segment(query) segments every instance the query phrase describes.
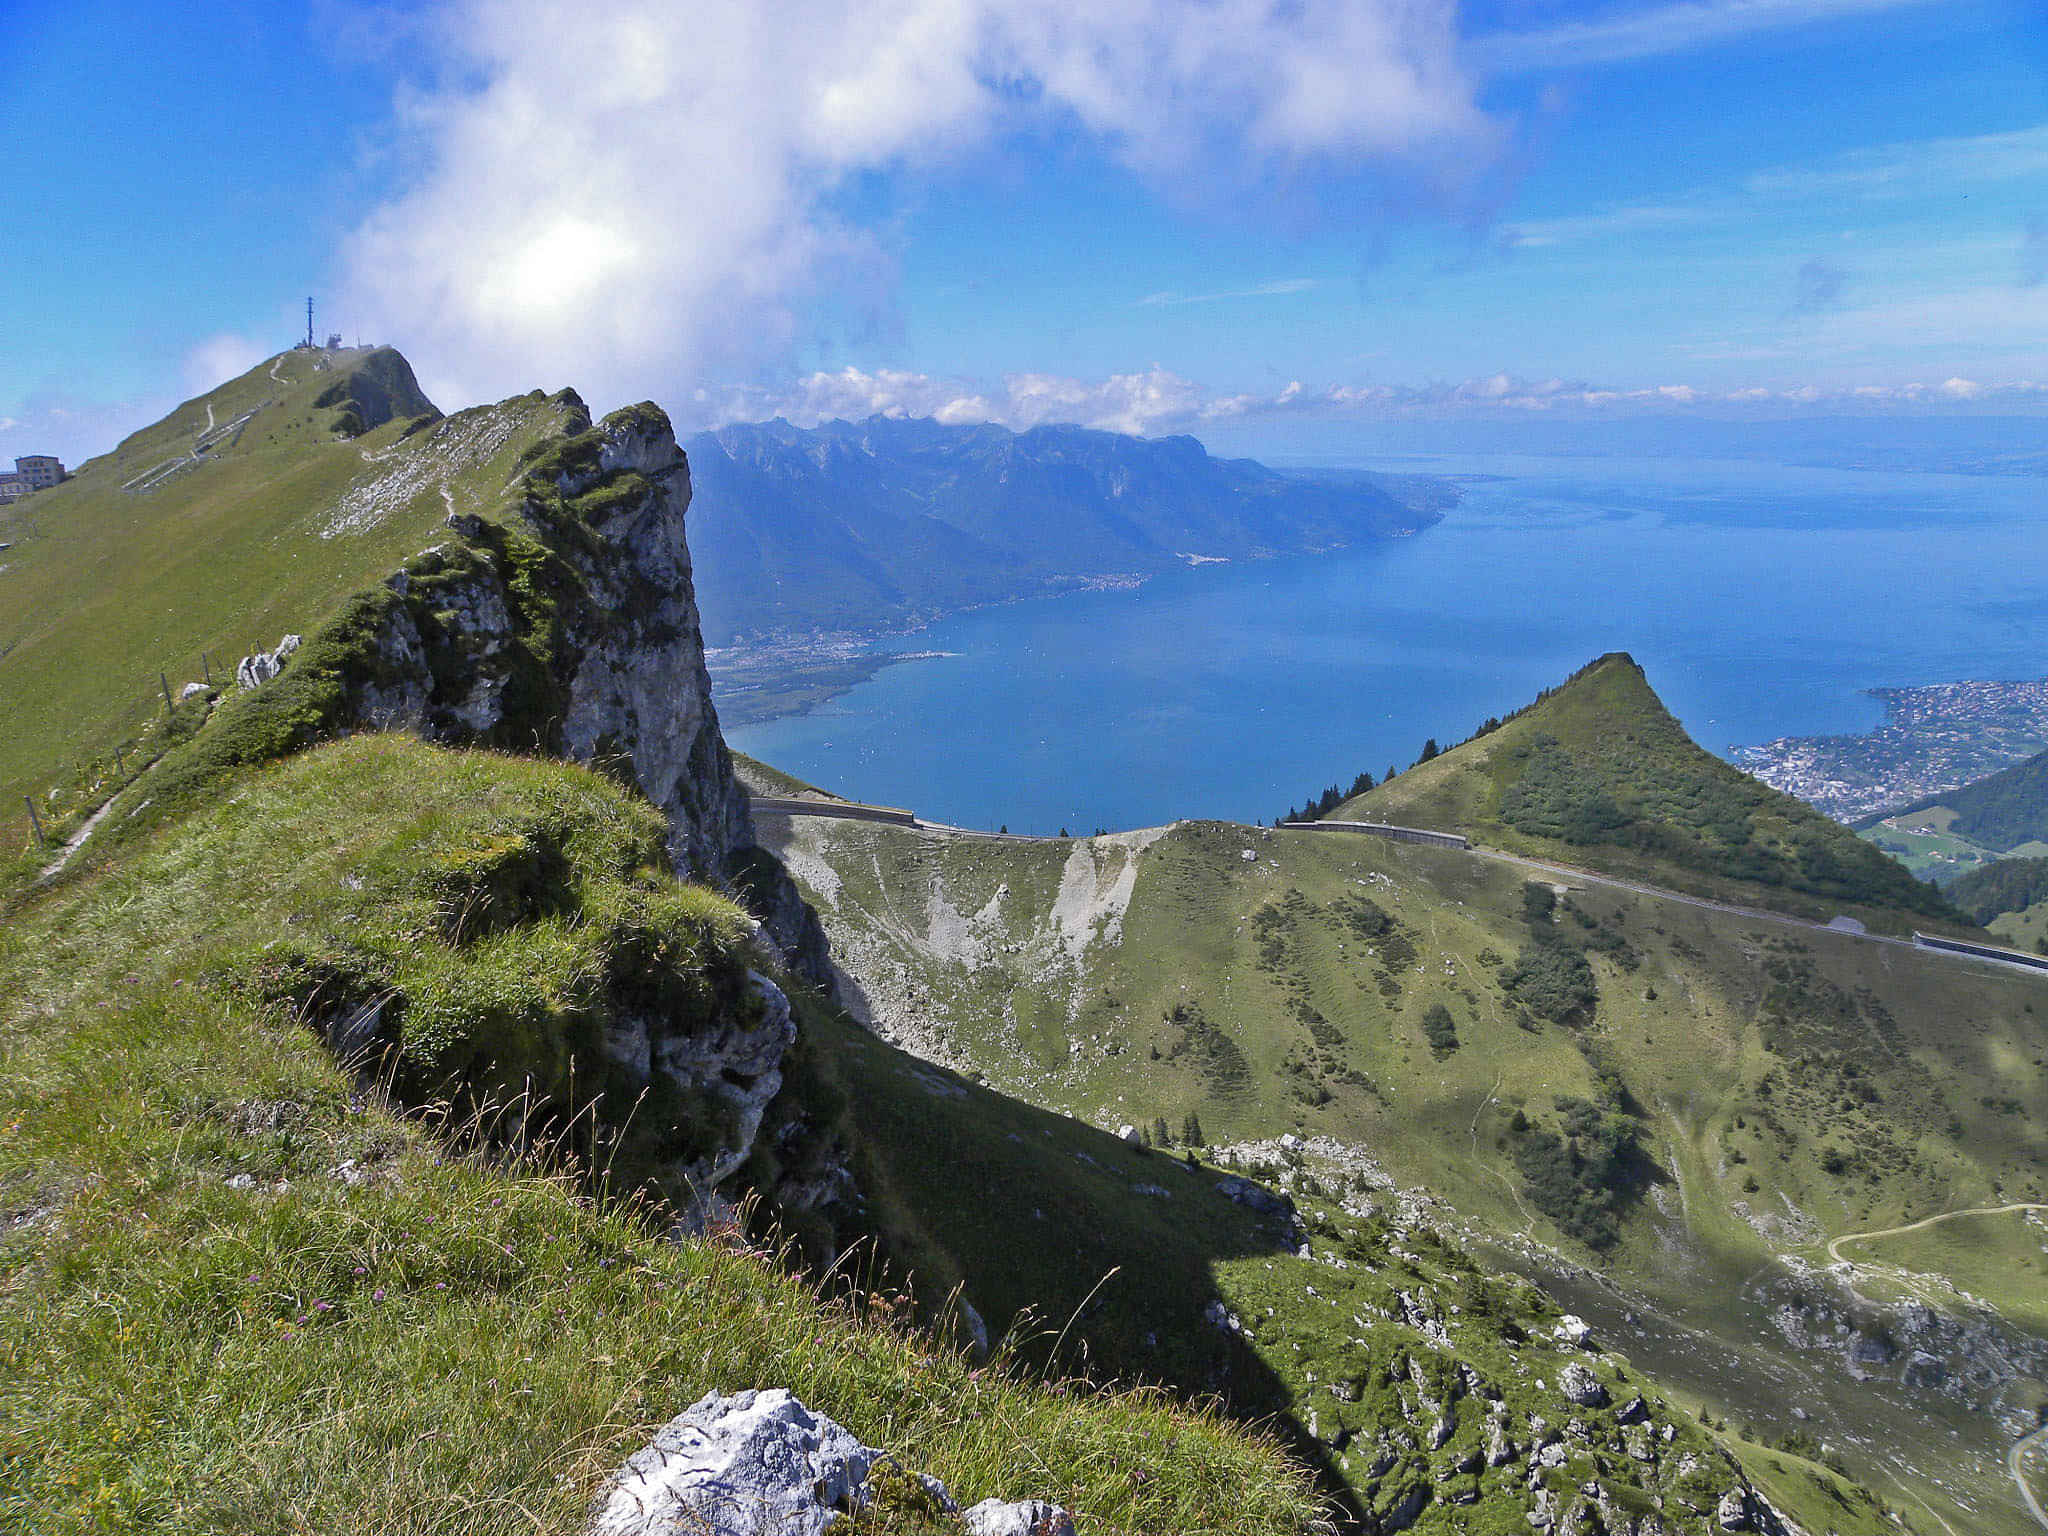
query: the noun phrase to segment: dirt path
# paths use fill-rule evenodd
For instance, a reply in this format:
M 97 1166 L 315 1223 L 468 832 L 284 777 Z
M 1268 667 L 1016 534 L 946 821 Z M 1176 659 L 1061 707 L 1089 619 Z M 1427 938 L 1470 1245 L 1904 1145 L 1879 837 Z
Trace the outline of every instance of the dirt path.
M 2025 1461 L 2030 1451 L 2048 1444 L 2048 1424 L 2018 1441 L 2009 1451 L 2007 1458 L 2008 1469 L 2028 1510 L 2039 1525 L 2048 1531 L 2048 1513 L 2038 1499 L 2026 1478 Z
M 1918 1231 L 1945 1221 L 1969 1216 L 2002 1214 L 2015 1211 L 2048 1212 L 2048 1204 L 2022 1202 L 1998 1206 L 1971 1208 L 1941 1213 L 1902 1226 L 1841 1235 L 1829 1241 L 1827 1250 L 1831 1263 L 1851 1263 L 1839 1251 L 1841 1245 L 1850 1242 L 1871 1240 Z
M 44 881 L 50 880 L 60 873 L 113 807 L 117 794 L 96 810 L 63 845 L 56 859 L 42 870 L 39 878 Z

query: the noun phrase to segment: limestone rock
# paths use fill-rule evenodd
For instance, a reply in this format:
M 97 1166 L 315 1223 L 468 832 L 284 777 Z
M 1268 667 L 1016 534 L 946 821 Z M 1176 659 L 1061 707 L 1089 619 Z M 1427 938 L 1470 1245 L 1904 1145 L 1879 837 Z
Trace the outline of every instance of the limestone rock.
M 826 1416 L 814 1415 L 786 1389 L 707 1395 L 659 1431 L 650 1447 L 632 1456 L 599 1497 L 586 1528 L 586 1536 L 819 1536 L 840 1515 L 864 1506 L 868 1473 L 882 1455 Z
M 1574 1361 L 1566 1365 L 1559 1373 L 1558 1386 L 1563 1395 L 1573 1403 L 1585 1407 L 1604 1406 L 1609 1400 L 1608 1391 L 1595 1374 L 1581 1362 Z
M 271 652 L 259 652 L 241 659 L 237 668 L 237 682 L 243 689 L 253 689 L 278 675 L 287 659 L 300 647 L 302 640 L 298 634 L 286 634 Z
M 1489 1466 L 1498 1467 L 1516 1459 L 1519 1453 L 1501 1418 L 1496 1417 L 1489 1421 L 1486 1461 Z
M 672 1032 L 667 1018 L 630 1018 L 608 1035 L 604 1045 L 610 1061 L 636 1089 L 659 1077 L 681 1094 L 685 1102 L 710 1097 L 724 1102 L 730 1134 L 683 1169 L 701 1199 L 709 1199 L 715 1187 L 739 1168 L 750 1155 L 765 1112 L 782 1085 L 781 1063 L 797 1034 L 787 997 L 768 977 L 749 972 L 750 1005 L 721 1018 L 715 1028 L 689 1033 Z
M 1042 1500 L 1011 1502 L 989 1499 L 966 1510 L 963 1517 L 969 1536 L 1075 1536 L 1071 1518 L 1065 1509 Z
M 691 495 L 688 465 L 665 415 L 653 405 L 630 406 L 592 425 L 580 401 L 567 395 L 570 467 L 528 497 L 516 532 L 538 542 L 550 565 L 545 610 L 539 608 L 507 549 L 508 529 L 470 514 L 449 517 L 454 540 L 423 553 L 390 579 L 368 662 L 349 677 L 348 724 L 414 730 L 428 739 L 491 746 L 597 763 L 632 780 L 670 822 L 669 852 L 680 874 L 738 887 L 793 970 L 830 992 L 835 986 L 822 929 L 779 863 L 757 846 L 746 794 L 738 782 L 713 707 L 684 523 Z
M 1553 1331 L 1558 1342 L 1569 1347 L 1587 1349 L 1593 1348 L 1590 1326 L 1581 1318 L 1572 1314 L 1566 1314 L 1560 1320 Z
M 874 1498 L 869 1476 L 885 1464 L 902 1470 L 886 1452 L 870 1447 L 826 1415 L 814 1413 L 786 1389 L 708 1394 L 663 1427 L 648 1447 L 630 1458 L 594 1502 L 582 1536 L 821 1536 L 843 1516 L 867 1508 Z M 939 1480 L 920 1472 L 912 1475 L 945 1514 L 958 1517 L 967 1536 L 1076 1536 L 1067 1510 L 1040 1499 L 1011 1502 L 991 1498 L 963 1512 Z

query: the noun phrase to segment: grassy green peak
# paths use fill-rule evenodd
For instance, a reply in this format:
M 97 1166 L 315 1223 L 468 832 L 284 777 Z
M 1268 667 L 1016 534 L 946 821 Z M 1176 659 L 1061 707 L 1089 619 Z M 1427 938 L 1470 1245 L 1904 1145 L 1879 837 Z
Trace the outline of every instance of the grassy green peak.
M 1809 806 L 1758 781 L 1694 744 L 1629 654 L 1605 654 L 1504 721 L 1490 721 L 1465 742 L 1336 807 L 1333 818 L 1381 820 L 1460 832 L 1507 851 L 1568 862 L 1688 892 L 1823 919 L 1845 910 L 1892 932 L 1921 920 L 1960 920 L 1938 891 Z

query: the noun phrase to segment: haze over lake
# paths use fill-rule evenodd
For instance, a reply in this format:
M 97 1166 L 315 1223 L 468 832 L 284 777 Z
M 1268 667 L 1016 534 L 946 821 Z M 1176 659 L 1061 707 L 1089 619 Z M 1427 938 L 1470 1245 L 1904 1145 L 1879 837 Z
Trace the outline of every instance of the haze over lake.
M 1503 477 L 1475 483 L 1440 525 L 1413 537 L 1325 556 L 1197 567 L 1153 579 L 1140 589 L 1033 600 L 956 617 L 901 641 L 901 648 L 955 653 L 895 666 L 810 714 L 728 732 L 734 746 L 845 795 L 911 807 L 931 819 L 1018 831 L 1119 829 L 1196 816 L 1265 821 L 1329 783 L 1412 763 L 1426 737 L 1450 744 L 1606 651 L 1629 650 L 1698 742 L 1717 752 L 1783 735 L 1864 730 L 1881 718 L 1868 687 L 2048 674 L 2048 479 L 1804 469 L 1730 461 L 1417 457 L 1368 467 Z

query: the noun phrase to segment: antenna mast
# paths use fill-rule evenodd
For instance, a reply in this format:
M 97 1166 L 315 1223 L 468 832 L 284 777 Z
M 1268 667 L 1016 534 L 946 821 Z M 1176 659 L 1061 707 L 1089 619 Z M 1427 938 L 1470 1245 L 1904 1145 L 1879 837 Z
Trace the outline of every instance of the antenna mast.
M 309 295 L 306 301 L 307 322 L 306 345 L 309 350 L 314 347 L 314 299 Z

